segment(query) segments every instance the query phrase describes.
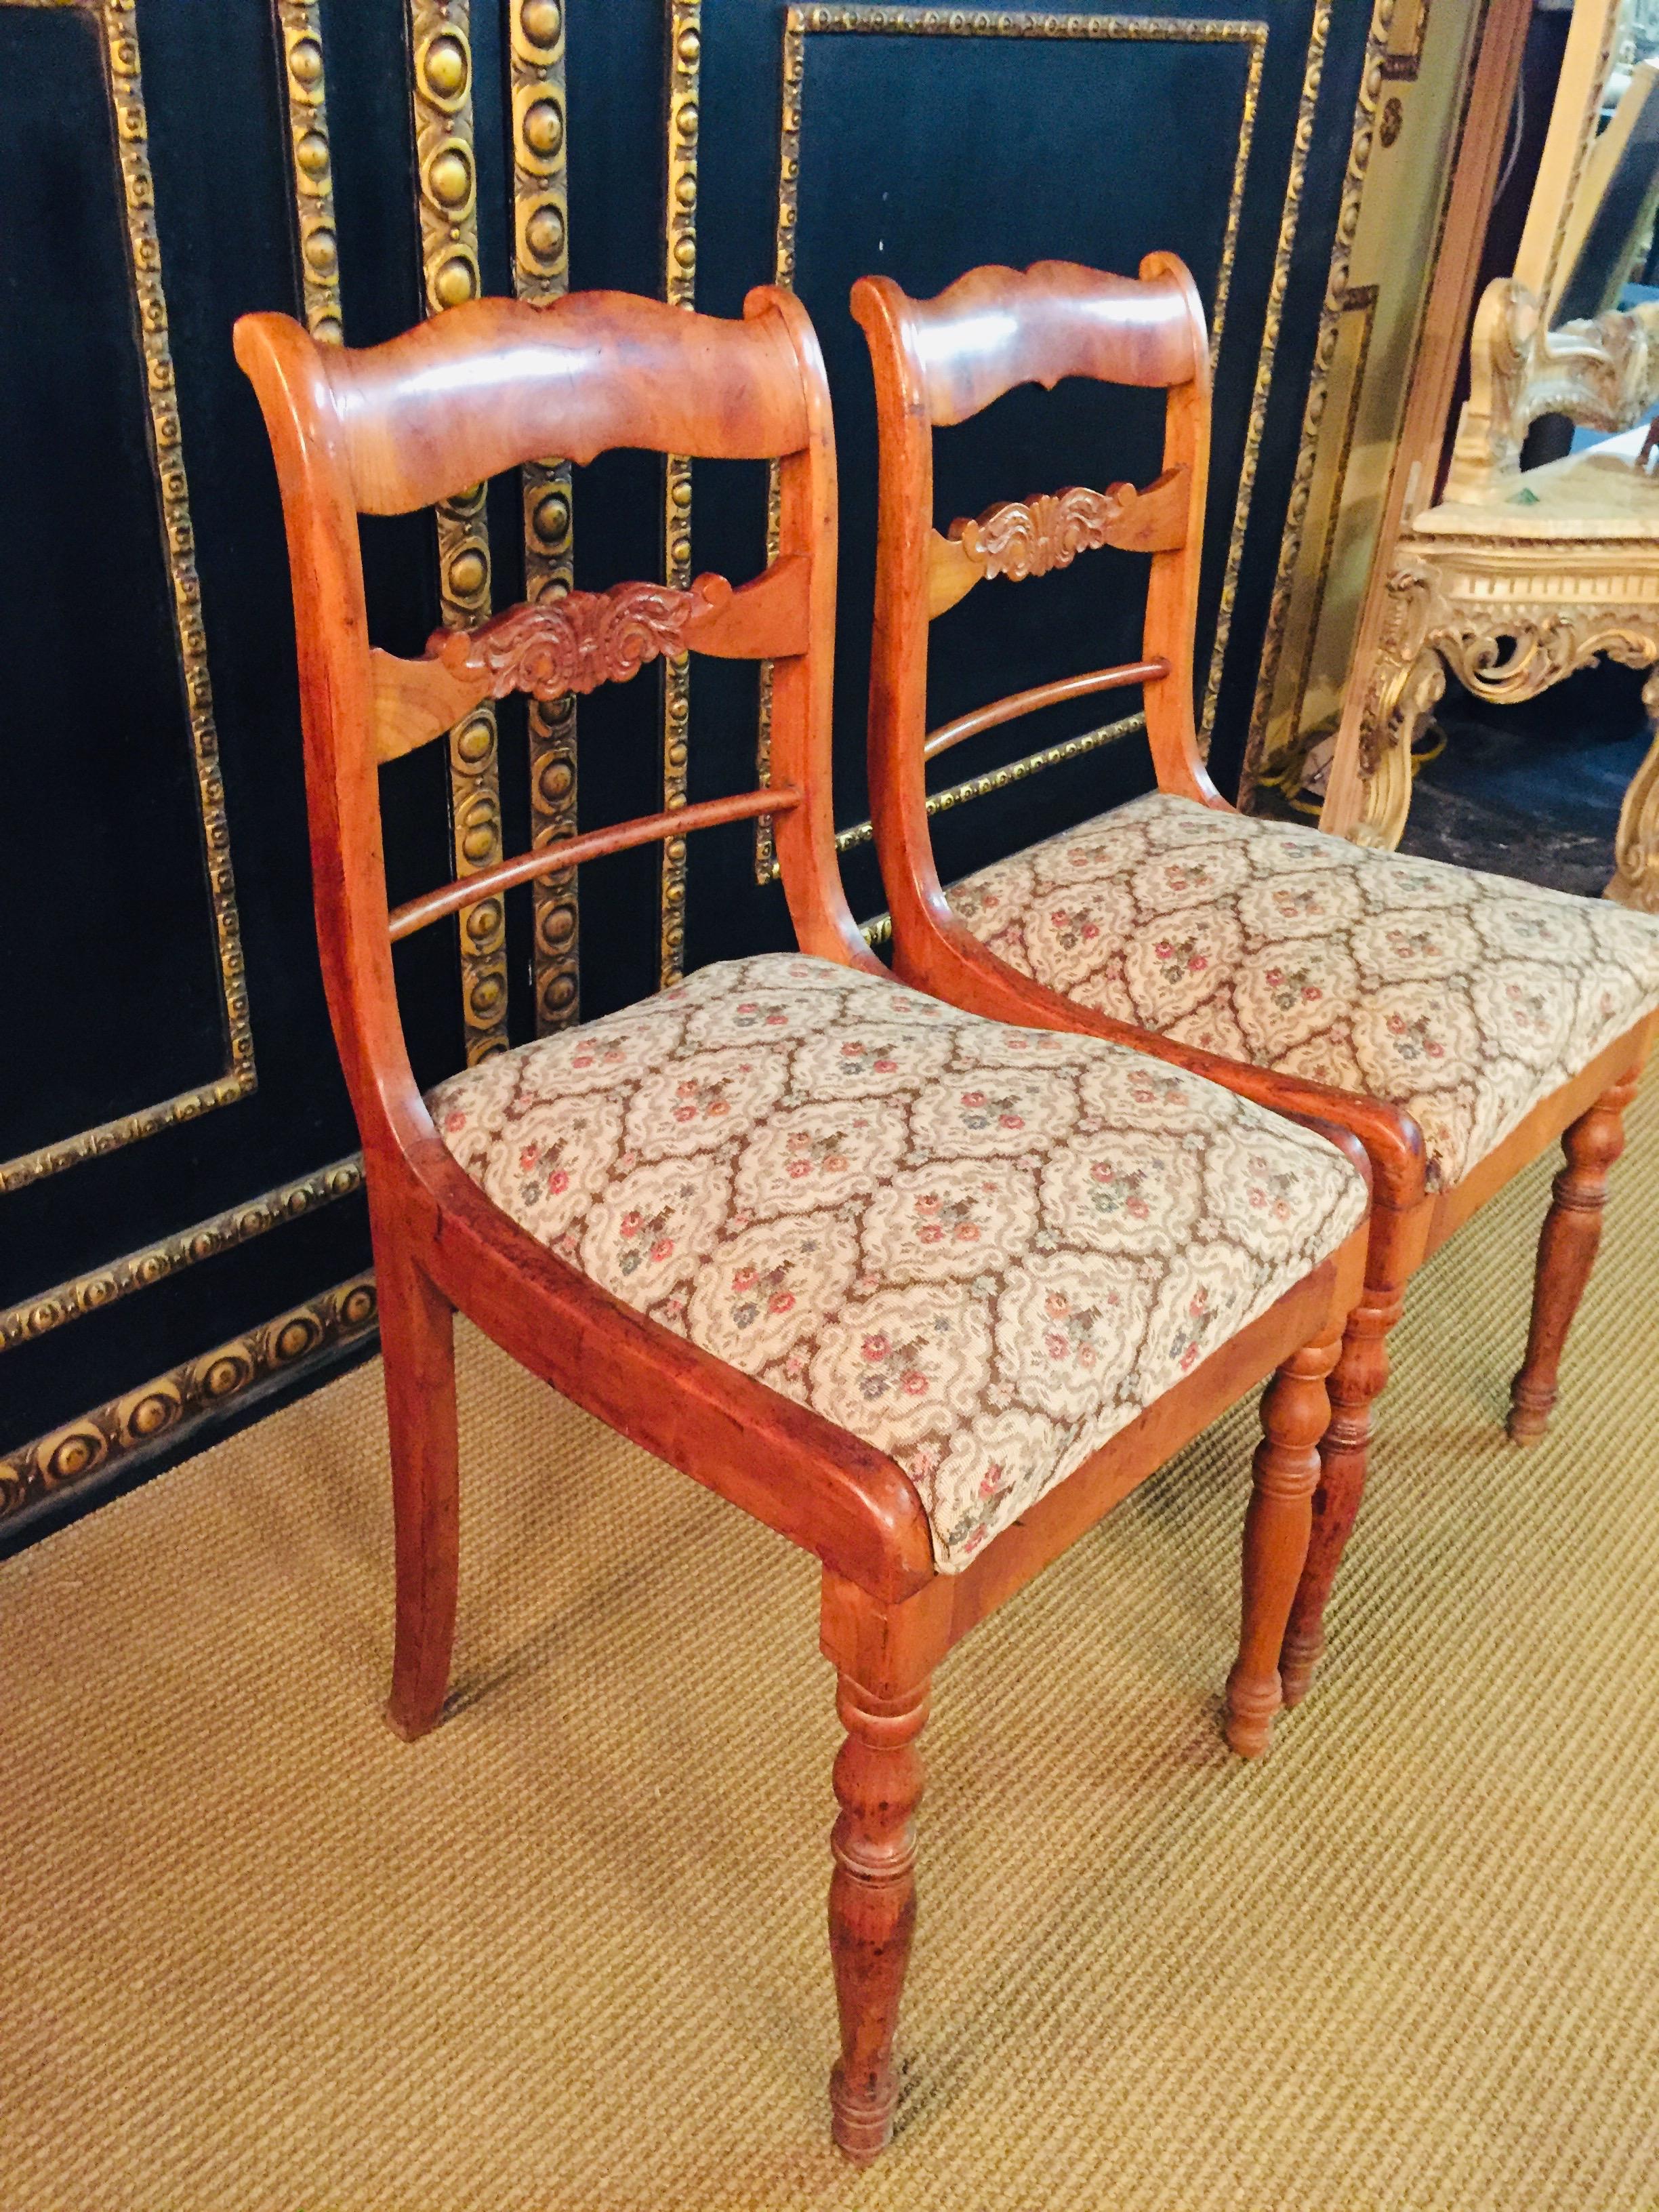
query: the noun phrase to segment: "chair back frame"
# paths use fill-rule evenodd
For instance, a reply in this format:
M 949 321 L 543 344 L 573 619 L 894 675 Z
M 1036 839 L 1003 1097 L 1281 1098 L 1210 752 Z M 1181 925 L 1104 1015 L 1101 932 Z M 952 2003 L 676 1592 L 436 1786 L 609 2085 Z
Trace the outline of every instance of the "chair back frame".
M 772 813 L 786 896 L 801 949 L 859 966 L 877 967 L 847 908 L 836 862 L 830 776 L 836 494 L 834 447 L 821 356 L 806 313 L 790 294 L 766 286 L 750 294 L 742 322 L 702 316 L 619 293 L 574 294 L 545 307 L 497 299 L 471 302 L 370 349 L 319 345 L 290 317 L 255 313 L 238 323 L 235 349 L 266 414 L 282 493 L 294 583 L 317 921 L 331 1017 L 359 1124 L 414 1158 L 440 1146 L 410 1074 L 395 995 L 390 945 L 416 927 L 581 859 L 761 811 Z M 775 659 L 773 787 L 561 841 L 387 911 L 377 777 L 378 764 L 442 734 L 481 698 L 524 688 L 545 699 L 633 675 L 647 659 L 686 649 Z M 407 513 L 551 451 L 583 463 L 611 447 L 780 462 L 780 555 L 763 576 L 734 592 L 722 577 L 702 577 L 689 593 L 640 583 L 516 606 L 473 632 L 439 631 L 422 660 L 399 659 L 369 645 L 357 514 Z
M 925 763 L 962 738 L 1060 699 L 1132 682 L 1143 684 L 1147 726 L 1160 787 L 1223 807 L 1201 760 L 1194 725 L 1191 676 L 1209 448 L 1209 358 L 1204 312 L 1188 271 L 1174 255 L 1158 252 L 1143 260 L 1139 282 L 1060 262 L 1039 262 L 1024 272 L 993 265 L 972 270 L 932 301 L 912 300 L 890 277 L 865 276 L 853 289 L 851 307 L 869 343 L 877 392 L 880 486 L 870 708 L 872 808 L 898 938 L 904 908 L 917 894 L 945 921 L 927 815 Z M 1106 543 L 1152 556 L 1141 661 L 999 701 L 930 735 L 926 727 L 929 624 L 986 576 L 1034 577 Z M 1006 502 L 940 536 L 933 526 L 934 428 L 963 422 L 1020 382 L 1053 386 L 1067 375 L 1166 391 L 1164 473 L 1143 493 L 1119 484 L 1100 493 L 1076 486 L 1031 500 Z

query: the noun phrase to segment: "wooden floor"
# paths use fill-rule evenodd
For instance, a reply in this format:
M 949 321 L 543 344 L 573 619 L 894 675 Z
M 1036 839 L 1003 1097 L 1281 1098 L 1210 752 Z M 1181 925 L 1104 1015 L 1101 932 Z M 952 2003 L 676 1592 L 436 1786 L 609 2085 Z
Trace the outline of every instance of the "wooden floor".
M 1257 1769 L 1221 1751 L 1213 1707 L 1231 1650 L 1250 1409 L 1213 1431 L 946 1662 L 936 1690 L 898 2138 L 881 2165 L 856 2176 L 828 2148 L 823 2089 L 834 2025 L 823 1930 L 836 1729 L 806 1559 L 565 1408 L 469 1334 L 463 1365 L 467 1557 L 457 1715 L 412 1749 L 381 1726 L 389 1566 L 378 1367 L 371 1364 L 1 1567 L 0 2203 L 6 2212 L 696 2212 L 848 2205 L 935 2212 L 1510 2212 L 1659 2207 L 1659 1098 L 1638 1110 L 1552 1440 L 1523 1455 L 1500 1437 L 1547 1170 L 1526 1176 L 1419 1279 L 1323 1681 Z

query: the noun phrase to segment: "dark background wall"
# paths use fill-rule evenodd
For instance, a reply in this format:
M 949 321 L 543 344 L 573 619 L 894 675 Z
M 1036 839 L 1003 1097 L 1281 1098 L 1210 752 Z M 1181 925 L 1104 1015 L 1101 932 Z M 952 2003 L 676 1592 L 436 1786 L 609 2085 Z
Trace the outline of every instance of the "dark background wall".
M 874 269 L 925 295 L 978 262 L 1062 257 L 1129 270 L 1154 246 L 1181 252 L 1222 323 L 1198 696 L 1222 787 L 1235 784 L 1325 313 L 1364 160 L 1376 38 L 1390 11 L 1297 0 L 1069 13 L 784 6 L 772 0 L 0 0 L 0 131 L 16 177 L 0 267 L 0 375 L 9 434 L 0 512 L 13 573 L 0 603 L 6 965 L 0 1025 L 0 1544 L 21 1540 L 373 1346 L 373 1286 L 355 1149 L 313 954 L 295 684 L 281 520 L 260 422 L 228 343 L 238 313 L 279 307 L 365 344 L 402 329 L 461 283 L 499 292 L 605 285 L 684 298 L 724 314 L 781 267 L 814 314 L 835 387 L 843 504 L 836 795 L 854 910 L 873 918 L 884 902 L 863 822 L 862 721 L 873 544 L 873 404 L 848 288 Z M 612 455 L 575 475 L 569 536 L 529 527 L 516 480 L 494 484 L 479 514 L 376 522 L 365 547 L 376 640 L 409 652 L 486 576 L 499 607 L 550 562 L 592 590 L 678 562 L 748 574 L 765 558 L 763 471 Z M 585 868 L 579 888 L 580 1013 L 590 1018 L 654 988 L 668 967 L 787 942 L 785 908 L 750 827 L 692 840 L 683 879 L 643 852 Z M 758 734 L 756 672 L 701 661 L 678 699 L 658 669 L 580 703 L 577 814 L 583 828 L 660 805 L 665 772 L 697 799 L 752 782 Z M 1108 552 L 1026 591 L 985 592 L 936 631 L 934 715 L 1133 652 L 1144 579 L 1133 561 Z M 456 849 L 517 851 L 560 797 L 568 729 L 532 733 L 510 702 L 481 765 L 427 750 L 384 772 L 392 897 L 448 877 Z M 1143 394 L 1020 391 L 939 442 L 939 521 L 1010 495 L 1156 473 L 1158 415 Z M 516 893 L 493 945 L 433 930 L 398 955 L 416 1073 L 434 1079 L 476 1051 L 532 1035 L 570 963 Z M 961 871 L 1150 784 L 1132 694 L 1100 742 L 949 807 L 938 822 L 942 863 Z M 950 757 L 950 782 L 973 781 L 1096 729 L 1086 704 L 980 738 Z

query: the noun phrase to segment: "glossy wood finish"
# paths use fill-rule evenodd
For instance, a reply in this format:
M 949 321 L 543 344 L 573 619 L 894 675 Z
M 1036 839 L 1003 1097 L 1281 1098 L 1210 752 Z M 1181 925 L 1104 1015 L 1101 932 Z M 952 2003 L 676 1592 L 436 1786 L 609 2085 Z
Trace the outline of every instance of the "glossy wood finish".
M 1282 1642 L 1308 1551 L 1314 1492 L 1321 1474 L 1319 1445 L 1330 1411 L 1326 1380 L 1338 1358 L 1341 1334 L 1334 1331 L 1281 1367 L 1261 1402 L 1263 1437 L 1253 1465 L 1253 1492 L 1245 1525 L 1243 1623 L 1239 1653 L 1226 1688 L 1226 1735 L 1232 1749 L 1244 1756 L 1260 1756 L 1268 1747 L 1273 1720 L 1283 1700 L 1279 1669 Z
M 929 733 L 924 742 L 924 758 L 929 761 L 957 744 L 990 728 L 1054 704 L 1109 690 L 1160 681 L 1169 674 L 1168 664 L 1161 659 L 1121 665 L 1054 681 L 1002 699 L 963 715 Z
M 761 575 L 737 590 L 716 574 L 700 576 L 688 592 L 653 584 L 628 583 L 602 593 L 571 592 L 514 607 L 468 632 L 435 632 L 424 658 L 415 662 L 374 651 L 377 753 L 385 762 L 442 734 L 477 702 L 521 690 L 544 702 L 592 690 L 600 683 L 627 680 L 659 656 L 692 650 L 721 658 L 785 658 L 804 653 L 808 641 L 811 563 L 800 554 L 776 559 Z
M 1373 1429 L 1371 1407 L 1389 1378 L 1388 1342 L 1414 1268 L 1515 1173 L 1593 1108 L 1601 1116 L 1580 1139 L 1540 1253 L 1527 1389 L 1540 1405 L 1593 1255 L 1591 1194 L 1607 1141 L 1603 1093 L 1635 1081 L 1656 1023 L 1644 1020 L 1531 1115 L 1450 1191 L 1427 1191 L 1421 1135 L 1411 1117 L 1388 1103 L 1192 1048 L 1079 1006 L 1003 963 L 954 917 L 938 875 L 927 807 L 926 764 L 943 737 L 993 726 L 1051 696 L 1041 687 L 929 735 L 925 726 L 928 632 L 940 594 L 933 518 L 933 430 L 975 411 L 1024 374 L 1049 384 L 1057 372 L 1113 375 L 1086 362 L 1133 362 L 1122 382 L 1167 384 L 1164 476 L 1188 486 L 1188 524 L 1176 544 L 1152 552 L 1143 635 L 1146 663 L 1169 672 L 1144 680 L 1148 732 L 1159 789 L 1224 808 L 1199 757 L 1192 716 L 1193 652 L 1208 440 L 1208 369 L 1202 310 L 1186 270 L 1170 255 L 1143 261 L 1139 283 L 1083 270 L 975 270 L 931 301 L 911 301 L 890 278 L 865 277 L 853 289 L 852 309 L 869 343 L 877 397 L 880 465 L 877 601 L 868 726 L 872 816 L 892 916 L 895 967 L 907 981 L 983 1015 L 1104 1036 L 1186 1067 L 1280 1113 L 1338 1125 L 1363 1144 L 1374 1175 L 1373 1203 L 1364 1287 L 1349 1315 L 1328 1384 L 1329 1409 L 1305 1564 L 1284 1641 L 1281 1672 L 1286 1705 L 1304 1696 L 1323 1647 L 1322 1614 L 1363 1495 Z M 997 331 L 995 377 L 981 366 L 980 325 Z M 1123 318 L 1122 343 L 1114 353 L 1103 334 L 1115 316 Z M 1255 1721 L 1237 1712 L 1229 1726 L 1249 1739 Z M 1170 335 L 1182 313 L 1188 336 L 1183 347 Z M 1080 325 L 1069 344 L 1062 327 L 1069 313 Z
M 1364 1228 L 951 1577 L 935 1573 L 927 1515 L 908 1475 L 881 1452 L 638 1315 L 531 1238 L 462 1173 L 440 1139 L 411 1075 L 392 984 L 392 939 L 464 902 L 587 854 L 769 811 L 797 940 L 805 951 L 884 975 L 851 921 L 836 865 L 829 762 L 836 500 L 827 388 L 811 324 L 793 296 L 768 287 L 750 295 L 739 325 L 613 295 L 574 295 L 539 311 L 483 301 L 365 354 L 320 348 L 284 317 L 254 316 L 237 325 L 237 350 L 264 406 L 283 495 L 297 617 L 318 926 L 331 1018 L 363 1139 L 381 1297 L 397 1524 L 398 1629 L 389 1718 L 409 1738 L 441 1717 L 455 1617 L 459 1496 L 452 1334 L 458 1308 L 528 1368 L 617 1430 L 816 1554 L 824 1570 L 821 1642 L 837 1674 L 847 1743 L 835 1771 L 839 1802 L 830 1917 L 843 2041 L 831 2098 L 836 2136 L 851 2158 L 867 2160 L 887 2139 L 895 2098 L 893 2038 L 914 1912 L 914 1816 L 921 1785 L 915 1748 L 934 1668 L 956 1639 L 1031 1577 L 1224 1407 L 1279 1368 L 1303 1378 L 1310 1346 L 1330 1346 L 1360 1288 Z M 606 441 L 780 459 L 779 556 L 765 577 L 739 591 L 706 579 L 667 610 L 686 644 L 775 655 L 773 692 L 773 787 L 588 833 L 388 911 L 380 850 L 377 767 L 485 684 L 540 681 L 533 623 L 513 611 L 481 632 L 435 639 L 425 662 L 394 662 L 368 647 L 356 512 L 409 507 L 551 450 L 586 458 Z M 1253 1515 L 1244 1573 L 1255 1683 L 1268 1665 L 1267 1621 L 1294 1582 L 1297 1526 L 1278 1494 Z M 580 672 L 626 677 L 648 655 L 629 646 L 577 664 Z M 1163 307 L 1136 343 L 1164 343 Z M 1336 1131 L 1363 1172 L 1363 1149 Z
M 390 935 L 395 942 L 492 892 L 501 891 L 588 860 L 703 828 L 763 816 L 779 817 L 800 804 L 801 794 L 792 787 L 780 785 L 642 817 L 554 842 L 484 869 L 399 905 L 389 916 Z
M 1623 1115 L 1637 1092 L 1635 1074 L 1624 1078 L 1600 1097 L 1592 1109 L 1568 1126 L 1562 1140 L 1566 1164 L 1553 1181 L 1552 1202 L 1540 1235 L 1531 1322 L 1524 1363 L 1514 1379 L 1507 1433 L 1517 1443 L 1533 1443 L 1545 1435 L 1558 1393 L 1559 1366 L 1565 1340 L 1594 1265 L 1600 1242 L 1610 1171 L 1625 1148 Z

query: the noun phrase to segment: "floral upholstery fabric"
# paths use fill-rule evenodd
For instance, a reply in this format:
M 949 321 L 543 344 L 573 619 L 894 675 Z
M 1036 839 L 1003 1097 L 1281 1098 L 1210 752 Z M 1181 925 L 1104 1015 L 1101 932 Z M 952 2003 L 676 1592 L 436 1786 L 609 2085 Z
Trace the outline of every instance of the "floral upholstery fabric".
M 887 1453 L 912 1475 L 928 1512 L 937 1565 L 951 1571 L 1335 1249 L 1366 1210 L 1363 1180 L 1325 1141 L 1212 1085 L 1105 1042 L 1008 1027 L 963 1013 L 878 977 L 802 955 L 772 955 L 713 966 L 637 1006 L 488 1060 L 434 1089 L 428 1102 L 446 1146 L 490 1200 L 553 1251 L 639 1311 Z
M 1470 869 L 1368 849 L 1302 826 L 1226 812 L 1156 793 L 967 878 L 948 893 L 952 911 L 1004 963 L 1085 1006 L 1180 1042 L 1395 1103 L 1416 1117 L 1426 1139 L 1431 1188 L 1452 1187 L 1531 1110 L 1659 1002 L 1659 919 Z

